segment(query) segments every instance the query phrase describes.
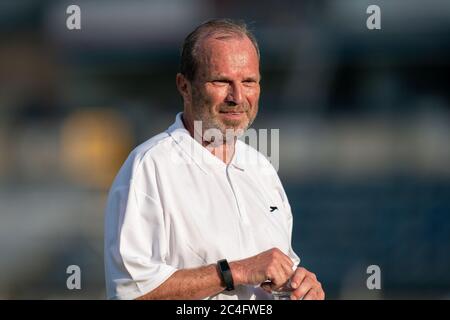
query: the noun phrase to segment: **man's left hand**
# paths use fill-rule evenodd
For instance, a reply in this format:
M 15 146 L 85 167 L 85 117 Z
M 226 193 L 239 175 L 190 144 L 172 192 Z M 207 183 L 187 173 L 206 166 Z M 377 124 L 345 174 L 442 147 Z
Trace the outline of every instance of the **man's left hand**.
M 291 285 L 294 290 L 291 295 L 291 299 L 296 300 L 300 299 L 307 300 L 325 300 L 325 294 L 322 288 L 321 284 L 314 273 L 310 272 L 304 268 L 300 267 L 296 269 L 294 274 L 291 279 Z

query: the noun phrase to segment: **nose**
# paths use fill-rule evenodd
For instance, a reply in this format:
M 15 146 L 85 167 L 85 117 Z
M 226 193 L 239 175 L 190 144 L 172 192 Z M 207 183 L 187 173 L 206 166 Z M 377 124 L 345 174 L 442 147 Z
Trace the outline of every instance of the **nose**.
M 230 102 L 238 105 L 242 103 L 243 101 L 243 96 L 242 89 L 239 84 L 238 84 L 234 82 L 229 85 L 228 93 L 226 99 L 227 102 Z

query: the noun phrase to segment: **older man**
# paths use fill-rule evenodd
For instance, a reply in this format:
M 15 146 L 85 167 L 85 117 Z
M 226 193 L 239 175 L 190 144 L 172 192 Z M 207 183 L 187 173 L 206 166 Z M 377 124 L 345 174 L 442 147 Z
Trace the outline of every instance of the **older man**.
M 108 298 L 126 299 L 271 299 L 270 291 L 278 290 L 290 282 L 292 299 L 324 299 L 324 293 L 315 275 L 298 265 L 300 260 L 291 248 L 292 216 L 288 200 L 275 169 L 260 153 L 236 138 L 251 125 L 257 114 L 260 91 L 259 52 L 256 40 L 243 24 L 227 20 L 211 20 L 199 26 L 185 39 L 181 59 L 181 69 L 176 78 L 177 87 L 184 101 L 184 112 L 177 115 L 175 123 L 164 132 L 143 143 L 132 152 L 116 177 L 109 195 L 105 221 L 105 266 Z

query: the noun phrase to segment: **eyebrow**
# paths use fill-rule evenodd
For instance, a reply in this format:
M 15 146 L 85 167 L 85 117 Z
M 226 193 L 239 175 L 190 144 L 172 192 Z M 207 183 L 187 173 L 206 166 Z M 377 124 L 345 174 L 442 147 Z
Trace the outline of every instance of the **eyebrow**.
M 252 77 L 247 77 L 243 80 L 246 81 L 252 81 L 257 82 L 258 80 L 258 78 L 256 77 L 250 76 Z
M 231 79 L 227 77 L 222 75 L 217 75 L 219 76 L 212 76 L 212 81 L 223 81 L 227 82 L 232 80 Z M 244 78 L 243 81 L 252 81 L 256 82 L 258 81 L 258 77 L 256 76 L 251 76 Z

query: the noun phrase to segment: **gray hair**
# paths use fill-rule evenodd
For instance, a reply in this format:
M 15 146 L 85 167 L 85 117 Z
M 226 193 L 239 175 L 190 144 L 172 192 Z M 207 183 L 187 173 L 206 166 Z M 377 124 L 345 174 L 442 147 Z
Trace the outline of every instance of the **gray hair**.
M 185 38 L 181 51 L 180 68 L 180 73 L 184 75 L 187 79 L 191 81 L 194 79 L 198 65 L 197 60 L 197 54 L 199 42 L 207 36 L 210 36 L 216 34 L 221 34 L 225 37 L 239 37 L 246 36 L 250 39 L 256 50 L 259 59 L 260 57 L 259 47 L 255 37 L 243 21 L 234 21 L 230 19 L 213 19 L 205 22 L 200 25 Z

